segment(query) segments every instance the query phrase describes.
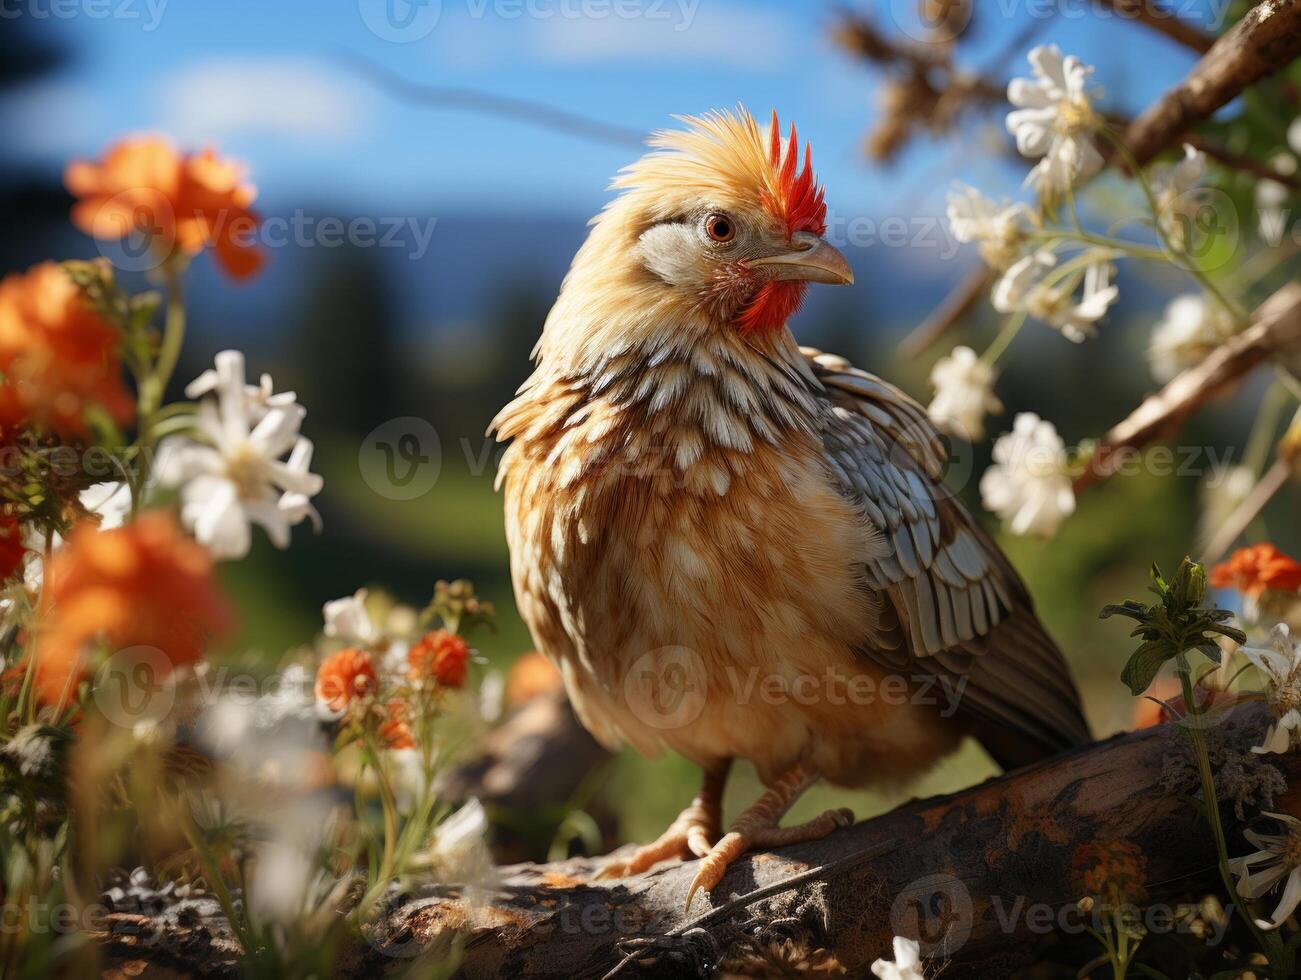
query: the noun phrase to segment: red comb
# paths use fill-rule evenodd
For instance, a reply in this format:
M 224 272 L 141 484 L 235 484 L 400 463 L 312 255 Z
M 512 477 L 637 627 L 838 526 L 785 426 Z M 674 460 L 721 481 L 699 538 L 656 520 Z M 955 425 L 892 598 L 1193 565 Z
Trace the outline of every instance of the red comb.
M 777 112 L 773 110 L 770 131 L 769 158 L 777 176 L 775 193 L 765 195 L 764 204 L 786 223 L 789 235 L 801 230 L 821 235 L 825 232 L 826 207 L 823 187 L 816 184 L 811 163 L 811 149 L 806 143 L 802 170 L 797 171 L 799 160 L 799 145 L 796 129 L 793 122 L 784 159 Z

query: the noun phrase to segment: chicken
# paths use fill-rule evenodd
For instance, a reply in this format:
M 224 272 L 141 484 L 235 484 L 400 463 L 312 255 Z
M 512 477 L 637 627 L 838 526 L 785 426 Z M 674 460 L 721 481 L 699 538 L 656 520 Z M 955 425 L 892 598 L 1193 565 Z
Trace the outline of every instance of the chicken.
M 606 875 L 634 874 L 667 857 L 703 857 L 687 898 L 720 882 L 729 863 L 748 850 L 820 838 L 853 818 L 836 809 L 800 826 L 779 827 L 780 817 L 818 778 L 851 788 L 918 775 L 973 734 L 1004 767 L 1021 765 L 1089 740 L 1079 698 L 1062 655 L 1036 618 L 1028 592 L 1005 556 L 942 482 L 947 454 L 923 409 L 898 388 L 835 357 L 799 347 L 787 326 L 811 283 L 852 284 L 844 256 L 825 240 L 825 197 L 793 127 L 783 140 L 775 115 L 766 129 L 742 109 L 685 119 L 685 130 L 655 134 L 650 152 L 615 178 L 620 195 L 600 213 L 572 264 L 534 352 L 535 371 L 492 424 L 498 438 L 511 441 L 499 469 L 516 599 L 539 649 L 557 665 L 580 720 L 600 741 L 652 754 L 667 745 L 704 769 L 703 790 L 659 840 L 606 867 Z M 768 790 L 723 833 L 719 800 L 733 759 L 751 761 Z

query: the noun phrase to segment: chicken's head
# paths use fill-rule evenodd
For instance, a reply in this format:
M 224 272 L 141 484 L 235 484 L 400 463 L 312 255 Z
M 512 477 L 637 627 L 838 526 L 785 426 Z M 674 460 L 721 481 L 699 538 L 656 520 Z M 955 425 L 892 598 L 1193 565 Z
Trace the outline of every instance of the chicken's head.
M 649 140 L 653 150 L 620 173 L 612 187 L 620 193 L 597 218 L 566 279 L 535 355 L 558 375 L 603 371 L 607 358 L 636 350 L 661 359 L 666 348 L 681 350 L 707 338 L 737 339 L 749 347 L 769 346 L 783 337 L 785 324 L 798 307 L 810 282 L 850 284 L 854 277 L 843 255 L 825 240 L 826 212 L 823 190 L 814 179 L 808 147 L 802 151 L 793 125 L 784 139 L 774 112 L 770 126 L 762 127 L 743 109 L 684 118 L 685 129 L 657 133 Z
M 686 130 L 658 133 L 650 143 L 657 149 L 623 172 L 614 184 L 625 192 L 611 210 L 628 212 L 639 219 L 635 252 L 647 274 L 722 326 L 749 333 L 780 329 L 798 307 L 809 282 L 848 284 L 854 280 L 844 256 L 824 239 L 826 211 L 823 189 L 814 178 L 808 145 L 802 153 L 794 125 L 783 140 L 775 111 L 765 132 L 744 109 L 685 119 Z

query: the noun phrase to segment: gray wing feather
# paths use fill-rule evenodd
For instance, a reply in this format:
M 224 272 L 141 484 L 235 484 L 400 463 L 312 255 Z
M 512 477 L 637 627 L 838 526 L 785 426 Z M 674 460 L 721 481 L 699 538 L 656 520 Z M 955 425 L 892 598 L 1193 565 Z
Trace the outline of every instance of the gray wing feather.
M 828 408 L 823 440 L 830 470 L 844 492 L 893 545 L 887 555 L 864 557 L 866 584 L 885 598 L 898 623 L 883 615 L 880 635 L 871 637 L 863 653 L 894 669 L 907 666 L 967 680 L 960 711 L 967 714 L 974 730 L 1001 762 L 1016 764 L 1090 740 L 1075 688 L 1061 653 L 1037 620 L 1028 591 L 1004 555 L 941 482 L 947 456 L 940 438 L 921 406 L 887 382 L 859 370 L 841 358 L 806 349 L 804 354 L 825 391 Z

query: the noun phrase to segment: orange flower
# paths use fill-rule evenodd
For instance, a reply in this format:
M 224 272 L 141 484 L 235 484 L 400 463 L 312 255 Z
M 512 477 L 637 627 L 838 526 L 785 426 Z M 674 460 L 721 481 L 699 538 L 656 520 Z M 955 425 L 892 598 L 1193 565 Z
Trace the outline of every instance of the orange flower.
M 1271 544 L 1260 544 L 1238 550 L 1226 561 L 1215 566 L 1209 578 L 1210 584 L 1218 588 L 1233 588 L 1249 596 L 1257 596 L 1268 590 L 1294 593 L 1301 589 L 1301 564 L 1281 552 Z
M 470 647 L 463 638 L 444 630 L 438 630 L 427 634 L 411 647 L 408 653 L 408 676 L 411 680 L 432 679 L 442 686 L 460 689 L 466 682 Z
M 149 512 L 122 528 L 104 531 L 87 522 L 77 527 L 49 562 L 38 609 L 37 690 L 44 703 L 64 705 L 85 672 L 85 653 L 96 639 L 112 651 L 141 646 L 157 650 L 171 668 L 201 660 L 207 642 L 227 631 L 230 619 L 228 605 L 216 586 L 212 559 L 206 550 L 182 533 L 168 512 Z
M 24 556 L 28 549 L 24 547 L 18 520 L 14 515 L 0 515 L 0 581 L 5 581 L 17 574 L 22 567 Z
M 531 651 L 523 655 L 512 665 L 507 674 L 505 684 L 505 699 L 510 706 L 516 707 L 525 703 L 540 695 L 555 689 L 561 685 L 561 677 L 555 665 L 538 651 Z
M 1158 679 L 1147 693 L 1151 697 L 1143 696 L 1134 700 L 1131 726 L 1133 730 L 1140 730 L 1166 723 L 1175 719 L 1168 709 L 1151 698 L 1156 698 L 1177 708 L 1182 708 L 1183 702 L 1181 694 L 1182 688 L 1180 682 L 1172 677 L 1167 676 Z
M 341 711 L 348 707 L 354 699 L 374 692 L 378 685 L 376 672 L 370 654 L 356 648 L 345 648 L 330 655 L 320 665 L 316 679 L 315 690 L 317 700 L 323 702 L 333 711 Z
M 134 413 L 134 402 L 123 385 L 118 351 L 120 338 L 116 330 L 88 305 L 83 295 L 64 269 L 54 263 L 42 263 L 23 273 L 14 273 L 0 280 L 0 424 L 9 431 L 30 420 L 49 425 L 64 435 L 86 435 L 85 408 L 98 403 L 119 425 L 129 422 Z
M 110 148 L 101 163 L 74 161 L 64 171 L 65 186 L 79 200 L 71 212 L 74 225 L 99 239 L 117 240 L 136 232 L 148 235 L 160 262 L 178 251 L 192 256 L 212 246 L 219 264 L 234 279 L 256 274 L 264 259 L 253 240 L 260 220 L 251 209 L 257 190 L 244 180 L 244 168 L 235 162 L 219 157 L 213 149 L 182 156 L 164 138 L 138 137 L 121 141 Z
M 416 744 L 411 730 L 407 720 L 407 707 L 400 699 L 393 699 L 387 703 L 387 719 L 379 728 L 378 733 L 390 749 L 408 749 L 415 748 Z

